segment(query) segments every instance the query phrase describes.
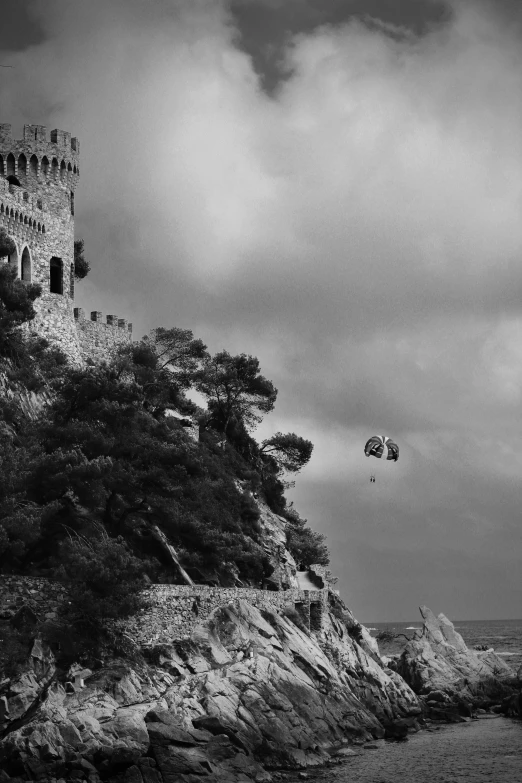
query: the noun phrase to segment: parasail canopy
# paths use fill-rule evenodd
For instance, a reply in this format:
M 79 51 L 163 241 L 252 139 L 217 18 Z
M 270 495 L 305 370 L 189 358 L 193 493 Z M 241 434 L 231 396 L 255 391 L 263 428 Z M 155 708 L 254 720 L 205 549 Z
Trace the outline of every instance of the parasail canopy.
M 398 461 L 399 455 L 399 446 L 392 440 L 385 436 L 376 436 L 371 437 L 367 442 L 364 449 L 365 455 L 368 457 L 372 456 L 381 459 Z

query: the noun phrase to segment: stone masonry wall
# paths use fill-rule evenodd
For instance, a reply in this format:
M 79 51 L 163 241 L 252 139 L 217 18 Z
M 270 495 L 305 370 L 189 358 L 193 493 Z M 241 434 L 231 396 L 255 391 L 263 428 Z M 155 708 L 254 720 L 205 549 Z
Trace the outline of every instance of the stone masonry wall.
M 54 619 L 59 608 L 67 599 L 67 592 L 65 587 L 60 583 L 49 580 L 45 578 L 12 576 L 0 576 L 0 616 L 9 616 L 18 610 L 22 605 L 29 605 L 41 619 Z
M 102 320 L 102 312 L 92 311 L 90 320 L 86 319 L 83 309 L 74 307 L 74 315 L 78 342 L 81 355 L 84 360 L 89 359 L 95 362 L 106 360 L 114 350 L 123 345 L 129 345 L 132 341 L 132 324 L 114 315 L 106 315 L 106 324 Z
M 129 635 L 141 646 L 189 638 L 196 625 L 207 618 L 216 609 L 242 598 L 259 608 L 281 611 L 286 607 L 299 607 L 304 617 L 310 619 L 310 606 L 314 605 L 322 612 L 326 609 L 328 598 L 328 589 L 312 591 L 295 588 L 283 591 L 272 591 L 249 588 L 223 588 L 200 585 L 191 586 L 157 584 L 143 592 L 148 605 L 145 610 L 125 623 Z M 60 583 L 43 578 L 12 576 L 0 576 L 0 616 L 7 616 L 22 605 L 27 604 L 43 619 L 53 619 L 60 605 L 68 600 L 66 587 Z

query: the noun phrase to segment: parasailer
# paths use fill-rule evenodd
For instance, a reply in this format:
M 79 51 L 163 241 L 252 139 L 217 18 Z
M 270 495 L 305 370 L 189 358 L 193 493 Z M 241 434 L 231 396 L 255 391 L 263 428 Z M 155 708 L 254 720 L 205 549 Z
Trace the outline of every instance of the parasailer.
M 365 455 L 368 457 L 372 456 L 380 459 L 391 460 L 397 462 L 399 457 L 399 446 L 392 440 L 385 436 L 372 436 L 367 442 L 364 449 Z M 375 483 L 375 476 L 372 474 L 370 478 L 370 483 Z

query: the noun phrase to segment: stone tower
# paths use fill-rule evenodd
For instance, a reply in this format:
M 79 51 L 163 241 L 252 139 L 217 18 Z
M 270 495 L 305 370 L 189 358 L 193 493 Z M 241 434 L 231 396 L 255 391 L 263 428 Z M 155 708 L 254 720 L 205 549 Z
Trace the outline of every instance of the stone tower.
M 74 294 L 74 196 L 79 177 L 79 141 L 66 131 L 52 130 L 48 141 L 45 127 L 38 125 L 24 125 L 22 140 L 12 139 L 11 124 L 0 124 L 0 224 L 15 241 L 17 250 L 9 258 L 9 262 L 17 267 L 19 277 L 24 281 L 39 283 L 42 287 L 42 295 L 35 304 L 37 315 L 30 328 L 60 346 L 73 360 L 80 361 L 80 352 L 72 305 Z
M 59 346 L 74 363 L 81 364 L 87 359 L 102 360 L 118 346 L 131 342 L 132 324 L 114 315 L 107 315 L 107 322 L 103 324 L 101 312 L 93 311 L 90 320 L 86 320 L 83 310 L 73 307 L 74 291 L 74 197 L 79 178 L 79 141 L 66 131 L 52 130 L 48 141 L 46 127 L 39 125 L 24 125 L 22 140 L 13 139 L 10 124 L 0 124 L 0 225 L 16 243 L 16 251 L 7 259 L 0 259 L 16 266 L 17 272 L 22 281 L 39 283 L 43 293 L 35 302 L 37 316 L 29 325 L 29 329 Z

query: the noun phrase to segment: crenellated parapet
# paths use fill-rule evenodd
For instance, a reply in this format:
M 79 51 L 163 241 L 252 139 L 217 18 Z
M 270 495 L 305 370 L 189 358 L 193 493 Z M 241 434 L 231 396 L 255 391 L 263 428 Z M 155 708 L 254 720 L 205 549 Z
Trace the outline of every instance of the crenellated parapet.
M 118 348 L 132 343 L 132 323 L 115 315 L 107 315 L 104 323 L 102 311 L 91 311 L 89 320 L 82 308 L 74 308 L 74 316 L 81 354 L 84 360 L 99 361 L 106 359 Z
M 48 140 L 45 126 L 24 124 L 23 139 L 13 139 L 11 124 L 0 124 L 0 176 L 17 178 L 22 186 L 27 179 L 40 179 L 62 185 L 74 190 L 79 176 L 79 159 L 80 149 L 79 140 L 68 132 L 56 129 L 52 131 Z
M 123 329 L 131 333 L 132 331 L 132 323 L 129 323 L 126 319 L 122 319 L 115 315 L 106 315 L 106 323 L 103 322 L 103 315 L 101 311 L 91 311 L 90 316 L 90 322 L 109 327 Z M 74 308 L 74 317 L 77 322 L 85 322 L 87 319 L 83 308 Z

